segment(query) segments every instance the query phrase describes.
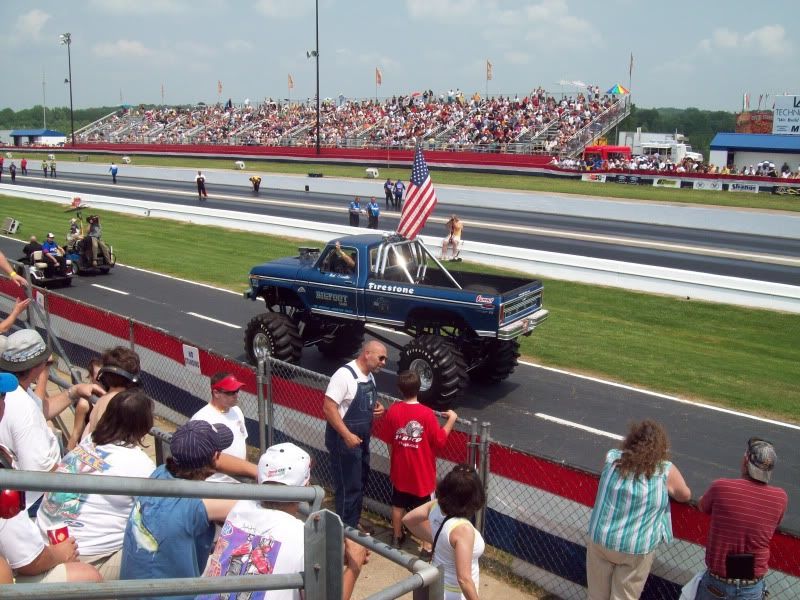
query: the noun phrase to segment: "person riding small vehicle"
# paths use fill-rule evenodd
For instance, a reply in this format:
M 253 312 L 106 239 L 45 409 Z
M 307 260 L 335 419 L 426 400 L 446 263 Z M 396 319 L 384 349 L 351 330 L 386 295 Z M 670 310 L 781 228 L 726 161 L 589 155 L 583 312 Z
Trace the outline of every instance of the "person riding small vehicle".
M 20 264 L 14 268 L 20 276 L 25 277 L 26 266 L 30 274 L 31 282 L 35 285 L 46 287 L 66 286 L 70 285 L 74 272 L 72 261 L 52 248 L 61 249 L 55 244 L 53 234 L 49 234 L 45 245 L 40 244 L 35 236 L 31 236 L 30 240 L 23 248 L 23 255 L 19 260 Z M 45 250 L 50 247 L 50 252 Z
M 99 216 L 95 215 L 87 216 L 88 231 L 85 236 L 81 236 L 82 226 L 76 231 L 76 223 L 71 221 L 70 232 L 67 237 L 68 241 L 68 256 L 73 260 L 77 267 L 78 273 L 108 273 L 116 261 L 112 248 L 102 240 L 102 229 Z

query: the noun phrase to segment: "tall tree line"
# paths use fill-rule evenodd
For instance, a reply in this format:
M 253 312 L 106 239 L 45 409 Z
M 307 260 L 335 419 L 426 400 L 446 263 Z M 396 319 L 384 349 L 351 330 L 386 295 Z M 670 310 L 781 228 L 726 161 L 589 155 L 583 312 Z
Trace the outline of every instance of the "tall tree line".
M 7 108 L 0 110 L 0 129 L 41 129 L 44 123 L 42 105 L 37 105 L 33 107 L 17 111 Z M 70 114 L 69 107 L 55 107 L 46 109 L 46 125 L 48 129 L 59 131 L 68 134 L 70 130 Z M 118 111 L 120 107 L 98 107 L 96 108 L 78 109 L 74 110 L 74 121 L 76 130 L 97 120 L 113 112 Z

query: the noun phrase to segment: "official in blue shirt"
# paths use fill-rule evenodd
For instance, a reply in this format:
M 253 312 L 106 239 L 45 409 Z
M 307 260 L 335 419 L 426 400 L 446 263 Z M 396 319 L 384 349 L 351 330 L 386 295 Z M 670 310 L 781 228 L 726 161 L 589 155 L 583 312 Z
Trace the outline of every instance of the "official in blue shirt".
M 359 197 L 355 197 L 351 202 L 349 206 L 349 225 L 352 227 L 359 227 L 361 209 Z
M 116 184 L 117 180 L 118 166 L 113 162 L 112 161 L 109 171 L 111 174 L 113 183 Z
M 375 198 L 376 197 L 372 197 L 367 207 L 368 223 L 368 228 L 373 229 L 378 229 L 378 225 L 380 212 L 380 208 Z

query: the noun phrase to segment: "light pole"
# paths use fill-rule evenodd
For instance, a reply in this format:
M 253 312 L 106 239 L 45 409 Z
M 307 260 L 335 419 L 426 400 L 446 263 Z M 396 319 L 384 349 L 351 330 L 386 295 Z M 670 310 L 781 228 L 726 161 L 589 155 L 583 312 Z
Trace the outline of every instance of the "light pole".
M 71 134 L 72 146 L 75 147 L 74 115 L 73 106 L 72 84 L 71 65 L 71 54 L 70 50 L 71 42 L 71 33 L 65 33 L 60 35 L 60 42 L 62 45 L 66 45 L 68 52 L 68 77 L 69 87 L 70 109 Z
M 316 62 L 316 154 L 320 154 L 320 105 L 319 82 L 319 13 L 318 8 L 319 4 L 319 0 L 316 0 L 315 5 L 316 40 L 316 49 L 312 51 L 307 51 L 307 58 L 315 57 Z

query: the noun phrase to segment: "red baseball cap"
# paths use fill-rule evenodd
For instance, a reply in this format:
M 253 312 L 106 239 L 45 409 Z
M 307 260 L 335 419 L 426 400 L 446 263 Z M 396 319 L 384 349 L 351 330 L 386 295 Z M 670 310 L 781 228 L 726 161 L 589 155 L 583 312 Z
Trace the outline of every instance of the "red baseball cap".
M 212 390 L 227 392 L 239 391 L 245 384 L 241 382 L 233 375 L 229 375 L 212 385 Z

